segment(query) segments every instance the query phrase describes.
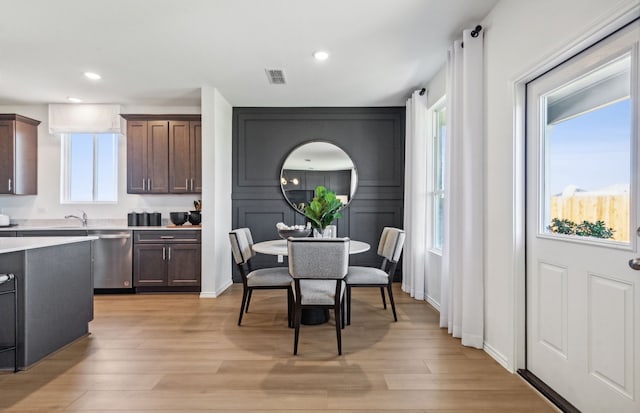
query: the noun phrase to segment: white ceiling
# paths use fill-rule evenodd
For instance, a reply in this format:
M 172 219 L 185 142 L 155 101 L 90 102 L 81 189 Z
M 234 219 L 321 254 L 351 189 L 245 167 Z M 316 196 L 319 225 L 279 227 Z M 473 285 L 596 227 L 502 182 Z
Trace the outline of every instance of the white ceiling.
M 66 103 L 67 96 L 81 97 L 85 103 L 187 106 L 200 104 L 200 86 L 214 86 L 235 106 L 401 106 L 412 90 L 424 85 L 445 62 L 448 45 L 465 28 L 474 28 L 498 0 L 121 0 L 0 0 L 0 104 Z M 287 85 L 269 85 L 264 68 L 285 70 Z M 328 50 L 331 58 L 321 63 L 314 61 L 311 54 L 318 49 Z M 86 70 L 102 74 L 103 80 L 92 82 L 82 75 Z

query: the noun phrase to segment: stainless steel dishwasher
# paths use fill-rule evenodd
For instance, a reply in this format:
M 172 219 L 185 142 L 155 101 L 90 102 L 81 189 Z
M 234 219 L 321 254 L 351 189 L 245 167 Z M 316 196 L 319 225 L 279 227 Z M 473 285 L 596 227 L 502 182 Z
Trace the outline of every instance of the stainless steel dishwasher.
M 131 231 L 127 230 L 89 230 L 87 235 L 99 237 L 93 242 L 92 251 L 92 267 L 94 282 L 94 289 L 132 289 L 132 240 Z

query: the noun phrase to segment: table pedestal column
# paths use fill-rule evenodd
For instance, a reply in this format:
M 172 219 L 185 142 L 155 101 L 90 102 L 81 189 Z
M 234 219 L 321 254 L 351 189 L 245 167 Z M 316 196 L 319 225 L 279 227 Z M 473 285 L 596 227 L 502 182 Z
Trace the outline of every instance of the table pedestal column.
M 316 325 L 326 323 L 330 319 L 329 309 L 316 308 L 303 308 L 301 316 L 301 324 L 308 325 Z

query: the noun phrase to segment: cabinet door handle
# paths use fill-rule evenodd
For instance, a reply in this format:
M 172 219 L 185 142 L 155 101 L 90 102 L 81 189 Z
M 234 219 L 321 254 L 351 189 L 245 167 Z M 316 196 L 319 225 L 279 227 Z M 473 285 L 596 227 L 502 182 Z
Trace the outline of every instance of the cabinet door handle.
M 142 186 L 142 191 L 145 192 L 146 190 L 146 179 L 143 178 L 142 181 L 143 185 Z
M 131 237 L 131 235 L 127 234 L 108 234 L 106 235 L 98 235 L 99 239 L 127 239 Z
M 8 273 L 6 274 L 0 274 L 0 285 L 1 285 L 14 279 L 15 277 L 13 273 Z
M 191 179 L 191 190 L 193 193 L 194 189 L 194 181 L 195 180 Z
M 166 249 L 167 248 L 163 247 L 162 252 L 163 255 L 162 256 L 163 262 L 166 258 Z
M 174 236 L 173 236 L 163 235 L 165 236 L 160 236 L 161 239 L 174 239 Z
M 187 190 L 188 192 L 189 188 L 189 179 L 185 179 L 185 190 Z
M 10 177 L 8 180 L 8 191 L 11 192 L 12 190 L 12 180 Z
M 171 247 L 168 247 L 168 259 L 170 262 L 171 258 Z
M 149 177 L 147 180 L 147 191 L 151 191 L 151 181 Z

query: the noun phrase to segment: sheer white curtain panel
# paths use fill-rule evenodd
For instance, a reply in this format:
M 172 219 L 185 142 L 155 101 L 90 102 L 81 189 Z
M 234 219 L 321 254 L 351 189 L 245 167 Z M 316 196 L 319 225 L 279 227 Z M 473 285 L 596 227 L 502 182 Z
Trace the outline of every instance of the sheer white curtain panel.
M 464 30 L 462 41 L 455 41 L 448 54 L 447 83 L 448 116 L 445 169 L 445 190 L 444 237 L 442 270 L 440 326 L 448 328 L 449 334 L 462 339 L 462 345 L 483 348 L 484 324 L 484 264 L 483 259 L 484 181 L 483 94 L 483 32 L 473 37 L 470 30 Z
M 421 300 L 426 299 L 427 221 L 427 181 L 428 177 L 427 168 L 429 129 L 429 123 L 427 115 L 427 94 L 420 95 L 420 91 L 415 91 L 407 101 L 406 108 L 405 170 L 404 223 L 406 237 L 403 255 L 403 274 L 402 289 L 416 299 Z

